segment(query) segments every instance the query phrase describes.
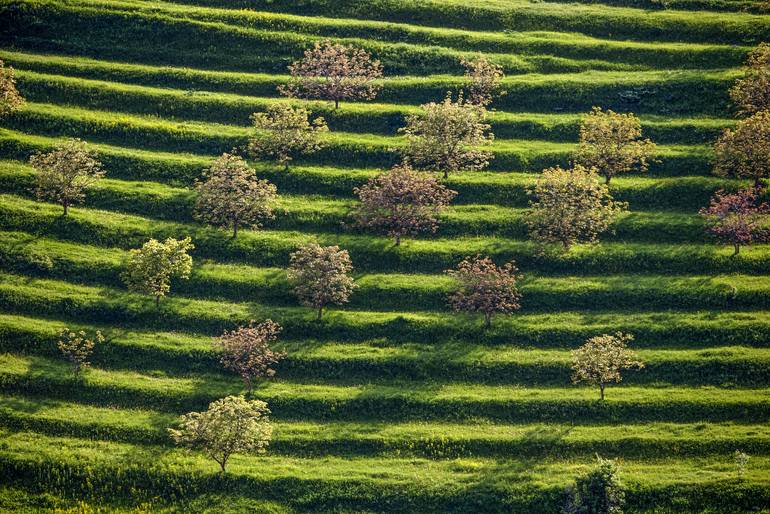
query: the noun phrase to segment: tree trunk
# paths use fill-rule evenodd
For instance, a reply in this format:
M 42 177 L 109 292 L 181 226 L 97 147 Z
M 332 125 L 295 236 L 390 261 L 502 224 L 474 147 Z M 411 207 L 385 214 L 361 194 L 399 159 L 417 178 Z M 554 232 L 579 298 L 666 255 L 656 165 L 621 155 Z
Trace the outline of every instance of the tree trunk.
M 608 185 L 609 185 L 612 177 L 611 175 L 606 175 L 605 178 L 605 184 Z
M 448 179 L 448 170 L 445 169 L 443 172 L 443 176 L 445 180 Z
M 740 250 L 740 245 L 739 243 L 735 243 L 734 246 L 734 251 L 733 256 L 737 256 L 739 254 Z
M 238 232 L 238 222 L 236 221 L 234 221 L 233 226 L 233 233 L 232 237 L 234 240 L 237 236 Z
M 338 109 L 339 105 L 339 99 L 337 98 L 335 98 L 335 110 Z
M 605 385 L 602 383 L 599 384 L 600 390 L 600 397 L 601 401 L 604 401 L 605 397 L 604 395 L 604 391 Z
M 395 246 L 400 246 L 401 240 L 401 236 L 402 235 L 398 234 L 396 235 L 395 236 Z
M 221 473 L 224 474 L 226 470 L 225 467 L 226 469 L 227 458 L 223 458 L 221 461 L 217 461 L 219 464 L 221 469 Z
M 562 242 L 565 252 L 569 250 L 571 245 L 571 241 L 568 239 L 563 239 Z
M 492 313 L 487 312 L 486 314 L 485 312 L 485 329 L 489 329 L 491 327 L 491 323 Z
M 289 170 L 289 164 L 287 160 L 285 163 L 284 161 L 284 172 L 288 172 Z
M 64 200 L 62 203 L 63 209 L 63 216 L 67 216 L 68 214 L 69 201 L 68 200 Z
M 316 320 L 319 321 L 322 319 L 323 308 L 323 304 L 322 306 L 319 306 L 317 312 L 317 316 Z
M 155 306 L 157 310 L 159 307 L 160 297 L 161 299 L 160 295 L 156 295 L 155 298 Z

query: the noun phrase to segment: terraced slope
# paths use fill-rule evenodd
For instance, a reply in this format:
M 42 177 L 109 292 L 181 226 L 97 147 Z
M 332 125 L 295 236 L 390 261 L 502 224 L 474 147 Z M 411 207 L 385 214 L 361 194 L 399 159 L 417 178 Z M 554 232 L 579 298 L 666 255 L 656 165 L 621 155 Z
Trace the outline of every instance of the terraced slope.
M 735 257 L 706 238 L 697 211 L 716 189 L 737 189 L 742 183 L 710 176 L 710 143 L 735 120 L 726 94 L 748 49 L 770 36 L 766 3 L 740 0 L 670 0 L 668 9 L 648 0 L 593 0 L 572 4 L 518 0 L 176 0 L 0 0 L 0 58 L 14 66 L 27 106 L 1 123 L 0 142 L 0 511 L 31 512 L 98 507 L 108 511 L 241 512 L 559 512 L 564 486 L 593 463 L 596 455 L 619 458 L 631 512 L 769 512 L 770 483 L 770 246 L 754 246 Z M 275 87 L 287 80 L 286 65 L 322 37 L 356 43 L 382 59 L 387 74 L 375 103 L 344 103 L 338 111 L 325 102 L 305 102 L 330 123 L 329 147 L 283 172 L 267 162 L 252 163 L 281 193 L 279 216 L 261 231 L 244 231 L 238 238 L 193 222 L 191 183 L 217 155 L 246 142 L 250 114 L 279 101 Z M 460 193 L 435 236 L 407 240 L 398 248 L 385 238 L 344 227 L 354 203 L 353 188 L 394 162 L 404 116 L 461 85 L 459 58 L 481 53 L 505 66 L 507 92 L 492 114 L 494 160 L 488 171 L 452 176 L 448 184 Z M 646 134 L 659 143 L 659 156 L 649 173 L 615 178 L 611 192 L 632 206 L 602 243 L 544 256 L 525 238 L 526 188 L 544 166 L 567 163 L 577 137 L 580 115 L 594 105 L 639 113 Z M 281 323 L 287 356 L 274 379 L 255 389 L 272 409 L 276 436 L 266 457 L 235 456 L 226 476 L 202 456 L 174 448 L 165 431 L 178 415 L 243 389 L 238 379 L 221 371 L 210 338 L 237 324 L 269 317 Z M 515 261 L 525 274 L 523 310 L 483 332 L 480 319 L 448 312 L 444 299 L 452 286 L 442 271 L 476 252 Z M 310 240 L 349 248 L 360 287 L 345 308 L 331 309 L 322 324 L 295 302 L 284 272 L 290 251 Z M 98 150 L 109 175 L 64 219 L 55 205 L 34 201 L 28 156 L 70 135 L 87 140 Z M 127 292 L 118 277 L 127 251 L 152 238 L 188 236 L 195 240 L 195 270 L 156 311 L 151 300 Z M 595 390 L 569 385 L 570 352 L 588 337 L 618 330 L 631 332 L 646 368 L 628 375 L 600 404 Z M 54 345 L 63 326 L 103 331 L 107 336 L 82 379 L 73 378 Z M 738 448 L 751 456 L 746 473 L 739 477 L 733 455 Z

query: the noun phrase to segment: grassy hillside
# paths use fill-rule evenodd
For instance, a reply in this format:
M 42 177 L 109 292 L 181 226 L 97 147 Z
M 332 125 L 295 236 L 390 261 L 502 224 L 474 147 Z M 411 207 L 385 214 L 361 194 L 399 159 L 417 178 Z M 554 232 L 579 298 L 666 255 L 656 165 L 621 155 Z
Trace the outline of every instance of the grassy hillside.
M 566 486 L 601 456 L 618 459 L 631 513 L 770 512 L 770 245 L 753 246 L 732 257 L 732 249 L 715 245 L 697 212 L 717 189 L 736 190 L 746 183 L 712 176 L 712 142 L 736 118 L 727 92 L 750 48 L 770 38 L 768 3 L 746 0 L 589 0 L 568 4 L 554 0 L 174 0 L 0 0 L 0 59 L 13 66 L 26 105 L 0 123 L 0 512 L 227 512 L 560 512 Z M 442 217 L 438 233 L 406 240 L 396 248 L 390 239 L 350 227 L 355 188 L 396 161 L 405 117 L 463 85 L 461 59 L 481 54 L 505 68 L 505 90 L 489 117 L 495 137 L 489 170 L 451 176 L 446 184 L 460 194 Z M 598 245 L 576 245 L 564 253 L 544 253 L 527 238 L 528 190 L 544 167 L 569 163 L 583 114 L 593 106 L 638 113 L 645 134 L 659 144 L 649 173 L 620 176 L 609 186 L 613 195 L 631 206 Z M 217 156 L 248 141 L 251 113 L 285 102 L 304 105 L 328 121 L 327 148 L 295 162 L 288 173 L 268 162 L 251 162 L 259 175 L 279 187 L 278 215 L 260 230 L 245 230 L 237 237 L 194 221 L 192 183 Z M 276 430 L 267 456 L 235 456 L 224 476 L 213 461 L 175 447 L 165 430 L 182 414 L 244 389 L 241 381 L 221 368 L 211 340 L 225 329 L 269 317 L 284 326 L 279 346 L 288 352 L 274 379 L 257 384 L 254 395 L 268 402 Z M 309 46 L 325 37 L 363 47 L 383 62 L 382 91 L 374 102 L 287 101 L 275 89 L 288 80 L 286 67 Z M 522 310 L 484 330 L 480 318 L 451 312 L 445 301 L 453 285 L 444 270 L 477 253 L 515 261 L 524 274 Z M 310 240 L 349 249 L 359 287 L 345 308 L 331 308 L 321 323 L 294 298 L 285 270 L 291 251 Z M 80 137 L 96 149 L 108 174 L 65 219 L 57 205 L 36 201 L 29 156 L 68 137 Z M 129 250 L 153 238 L 188 236 L 195 242 L 193 273 L 155 308 L 152 299 L 128 292 L 119 276 Z M 592 335 L 628 331 L 646 367 L 630 373 L 599 402 L 596 389 L 570 384 L 571 351 Z M 64 327 L 105 333 L 88 371 L 76 379 L 55 345 Z M 751 456 L 744 475 L 737 472 L 735 450 Z

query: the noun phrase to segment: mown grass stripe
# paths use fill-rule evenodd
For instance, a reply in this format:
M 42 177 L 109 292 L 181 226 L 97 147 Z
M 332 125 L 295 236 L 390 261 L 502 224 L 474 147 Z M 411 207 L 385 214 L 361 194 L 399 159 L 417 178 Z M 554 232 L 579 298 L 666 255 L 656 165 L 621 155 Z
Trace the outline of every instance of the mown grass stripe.
M 765 347 L 769 338 L 768 312 L 764 311 L 743 312 L 721 311 L 680 312 L 670 311 L 561 311 L 553 313 L 532 313 L 498 318 L 491 329 L 483 330 L 477 317 L 451 313 L 419 312 L 390 312 L 355 310 L 328 310 L 322 323 L 316 322 L 312 312 L 307 308 L 268 306 L 252 302 L 233 302 L 174 297 L 166 298 L 156 310 L 152 299 L 112 288 L 88 286 L 2 273 L 0 277 L 0 306 L 8 313 L 58 318 L 62 316 L 76 318 L 82 323 L 111 323 L 145 329 L 184 330 L 214 335 L 250 320 L 270 318 L 283 325 L 285 338 L 296 339 L 347 341 L 386 338 L 392 342 L 416 342 L 463 341 L 551 348 L 573 347 L 587 338 L 601 333 L 621 330 L 634 334 L 636 348 L 736 345 Z

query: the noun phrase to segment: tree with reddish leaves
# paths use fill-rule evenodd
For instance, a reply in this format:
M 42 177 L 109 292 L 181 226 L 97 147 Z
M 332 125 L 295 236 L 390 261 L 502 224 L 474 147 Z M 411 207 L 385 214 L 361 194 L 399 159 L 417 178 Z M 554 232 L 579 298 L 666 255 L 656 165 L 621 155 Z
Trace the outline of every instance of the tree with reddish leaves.
M 496 313 L 508 314 L 520 309 L 521 295 L 517 287 L 517 283 L 521 278 L 514 263 L 510 262 L 498 267 L 490 258 L 477 256 L 473 258 L 468 257 L 458 264 L 457 269 L 445 271 L 459 283 L 459 287 L 449 298 L 449 304 L 455 311 L 474 312 L 484 313 L 485 318 L 485 328 L 490 328 L 492 316 Z
M 355 213 L 356 221 L 359 226 L 382 230 L 395 240 L 396 247 L 400 244 L 402 236 L 427 231 L 436 232 L 438 225 L 438 216 L 457 193 L 441 184 L 436 177 L 430 174 L 413 170 L 408 164 L 396 165 L 388 172 L 380 174 L 369 180 L 367 184 L 354 190 L 361 202 Z
M 770 206 L 765 202 L 757 203 L 759 190 L 755 188 L 747 188 L 734 193 L 727 193 L 722 190 L 717 191 L 710 201 L 709 207 L 701 209 L 699 213 L 704 217 L 709 230 L 721 243 L 734 245 L 734 255 L 739 255 L 740 247 L 767 241 L 770 237 L 767 216 L 770 211 Z
M 341 100 L 370 100 L 375 98 L 380 88 L 374 81 L 382 76 L 382 66 L 379 60 L 373 60 L 368 52 L 362 49 L 325 40 L 321 42 L 316 42 L 314 46 L 304 52 L 304 57 L 289 66 L 291 78 L 287 84 L 277 87 L 280 93 L 289 97 L 329 100 L 334 101 L 336 110 Z
M 273 351 L 270 347 L 270 343 L 276 341 L 282 329 L 280 325 L 269 319 L 259 324 L 252 323 L 248 326 L 238 328 L 232 331 L 227 331 L 221 336 L 215 340 L 215 346 L 221 351 L 220 361 L 224 367 L 238 374 L 242 379 L 250 395 L 252 390 L 254 379 L 264 377 L 271 377 L 275 375 L 275 371 L 272 367 L 285 357 L 287 353 Z

